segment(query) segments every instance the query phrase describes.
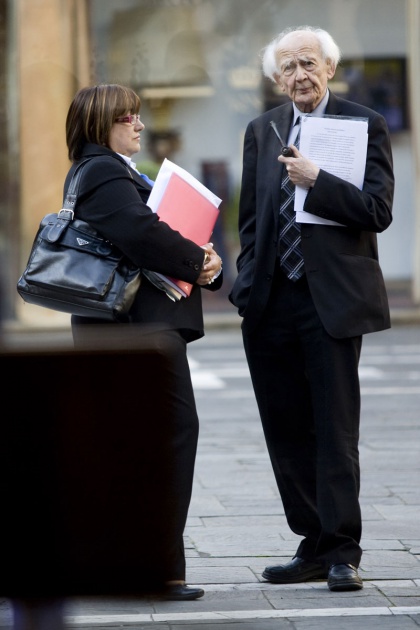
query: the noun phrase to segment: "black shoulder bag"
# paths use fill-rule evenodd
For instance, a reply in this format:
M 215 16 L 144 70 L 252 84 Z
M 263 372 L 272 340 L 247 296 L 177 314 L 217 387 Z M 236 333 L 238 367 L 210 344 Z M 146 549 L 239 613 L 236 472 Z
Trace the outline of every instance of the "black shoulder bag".
M 67 313 L 112 321 L 129 321 L 128 314 L 140 285 L 141 277 L 141 270 L 133 265 L 112 243 L 102 237 L 87 222 L 74 218 L 74 214 L 82 171 L 88 159 L 77 166 L 69 186 L 63 207 L 58 213 L 48 214 L 42 219 L 33 244 L 27 265 L 17 284 L 17 291 L 25 302 L 47 308 Z

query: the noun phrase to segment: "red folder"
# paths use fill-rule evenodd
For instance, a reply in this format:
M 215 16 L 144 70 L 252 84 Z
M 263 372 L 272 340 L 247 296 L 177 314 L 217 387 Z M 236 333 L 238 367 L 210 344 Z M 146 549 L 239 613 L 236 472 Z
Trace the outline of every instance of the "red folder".
M 157 209 L 158 216 L 173 229 L 178 231 L 185 237 L 201 246 L 209 242 L 220 210 L 195 188 L 175 172 L 172 172 Z M 185 295 L 189 296 L 192 289 L 192 284 L 164 276 L 169 281 Z

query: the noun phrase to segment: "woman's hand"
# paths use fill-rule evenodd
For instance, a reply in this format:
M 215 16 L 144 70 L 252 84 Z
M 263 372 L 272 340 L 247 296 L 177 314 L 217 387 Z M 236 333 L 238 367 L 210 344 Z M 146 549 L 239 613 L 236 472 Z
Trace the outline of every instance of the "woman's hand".
M 213 243 L 208 243 L 202 247 L 205 252 L 203 264 L 200 274 L 196 282 L 201 286 L 204 286 L 213 282 L 215 278 L 221 273 L 222 267 L 222 260 L 215 250 L 213 248 Z

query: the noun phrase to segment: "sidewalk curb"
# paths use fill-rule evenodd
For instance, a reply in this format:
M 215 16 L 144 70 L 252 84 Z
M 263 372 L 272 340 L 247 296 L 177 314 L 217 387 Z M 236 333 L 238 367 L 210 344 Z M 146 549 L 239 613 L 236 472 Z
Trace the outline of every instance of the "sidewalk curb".
M 70 327 L 61 323 L 57 324 L 40 320 L 36 323 L 30 324 L 16 320 L 10 320 L 3 323 L 3 335 L 23 333 L 36 333 L 41 331 L 62 332 L 70 331 Z M 210 330 L 232 328 L 240 328 L 242 319 L 236 312 L 220 312 L 214 311 L 204 313 L 204 324 L 205 330 Z M 420 308 L 411 307 L 390 309 L 392 326 L 407 325 L 420 325 Z

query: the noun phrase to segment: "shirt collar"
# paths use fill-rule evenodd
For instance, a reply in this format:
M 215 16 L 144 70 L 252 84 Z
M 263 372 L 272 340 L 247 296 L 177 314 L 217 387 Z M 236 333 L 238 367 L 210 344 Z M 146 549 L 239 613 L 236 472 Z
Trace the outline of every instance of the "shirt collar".
M 154 180 L 150 179 L 148 176 L 143 173 L 139 172 L 137 168 L 136 163 L 133 161 L 128 157 L 122 154 L 118 153 L 118 155 L 124 159 L 130 167 L 136 171 L 144 181 L 145 180 L 152 188 L 154 184 Z
M 119 153 L 116 153 L 125 160 L 129 166 L 135 170 L 137 170 L 136 163 L 131 160 L 130 157 L 124 155 Z

